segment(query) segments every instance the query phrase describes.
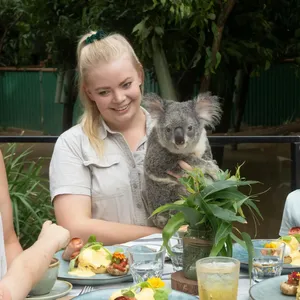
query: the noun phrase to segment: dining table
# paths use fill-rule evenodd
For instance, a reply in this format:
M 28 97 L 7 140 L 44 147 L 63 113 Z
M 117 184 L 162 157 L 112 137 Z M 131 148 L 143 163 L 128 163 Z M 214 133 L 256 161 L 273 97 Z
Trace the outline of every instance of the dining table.
M 249 290 L 252 284 L 250 281 L 247 271 L 241 269 L 240 271 L 238 287 L 238 300 L 246 300 L 251 299 L 249 296 Z M 121 244 L 128 247 L 139 244 L 141 245 L 148 244 L 162 245 L 162 234 L 154 234 L 149 236 L 147 236 L 127 243 Z M 174 271 L 170 258 L 165 261 L 163 273 L 161 279 L 165 282 L 165 286 L 171 288 L 171 275 Z M 110 289 L 114 288 L 119 289 L 130 287 L 134 283 L 131 281 L 125 282 L 110 284 L 105 284 L 97 286 L 92 286 L 92 291 Z M 74 285 L 73 283 L 73 287 L 69 294 L 59 299 L 62 300 L 68 300 L 73 298 L 79 295 L 82 291 L 85 286 L 83 285 Z

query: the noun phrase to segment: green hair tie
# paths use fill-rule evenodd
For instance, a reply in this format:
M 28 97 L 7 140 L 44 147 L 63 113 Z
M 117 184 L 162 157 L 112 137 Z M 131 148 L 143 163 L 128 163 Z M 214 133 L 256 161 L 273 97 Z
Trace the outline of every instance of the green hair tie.
M 107 36 L 103 30 L 99 30 L 94 34 L 93 34 L 90 36 L 86 38 L 85 43 L 86 45 L 89 44 L 93 43 L 95 40 L 100 40 L 106 37 Z

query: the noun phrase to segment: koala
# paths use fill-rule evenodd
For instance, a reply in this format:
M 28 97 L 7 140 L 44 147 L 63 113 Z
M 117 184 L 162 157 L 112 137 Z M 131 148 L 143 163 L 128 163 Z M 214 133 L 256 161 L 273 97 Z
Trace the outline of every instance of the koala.
M 192 166 L 200 168 L 206 176 L 215 179 L 219 168 L 213 158 L 206 131 L 206 126 L 212 128 L 219 123 L 222 111 L 217 96 L 213 96 L 209 93 L 199 94 L 196 99 L 183 102 L 177 102 L 170 100 L 164 100 L 154 93 L 149 93 L 144 96 L 143 101 L 143 105 L 150 114 L 154 123 L 153 127 L 149 135 L 144 162 L 144 192 L 143 200 L 148 215 L 150 216 L 155 209 L 162 205 L 179 200 L 179 195 L 185 193 L 182 186 L 175 177 L 167 174 L 167 170 L 183 176 L 183 171 L 178 164 L 178 160 L 183 160 Z M 152 217 L 153 224 L 159 228 L 163 228 L 167 222 L 169 217 L 169 213 L 161 213 Z

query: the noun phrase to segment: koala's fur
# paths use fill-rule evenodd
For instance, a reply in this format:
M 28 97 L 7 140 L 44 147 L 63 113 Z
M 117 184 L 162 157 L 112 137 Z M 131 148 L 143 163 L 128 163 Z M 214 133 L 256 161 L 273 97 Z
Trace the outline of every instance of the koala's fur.
M 154 126 L 148 138 L 146 153 L 144 163 L 144 178 L 145 182 L 144 199 L 144 203 L 149 217 L 155 209 L 162 205 L 179 200 L 179 194 L 183 194 L 184 191 L 176 178 L 167 174 L 167 170 L 177 174 L 184 173 L 178 164 L 178 160 L 183 160 L 192 166 L 200 168 L 209 177 L 214 179 L 219 169 L 216 163 L 213 159 L 205 127 L 213 128 L 220 120 L 221 114 L 221 110 L 218 97 L 209 95 L 211 93 L 199 94 L 196 99 L 183 102 L 177 102 L 169 100 L 163 100 L 156 94 L 151 93 L 144 96 L 143 105 L 150 114 L 154 121 Z M 162 229 L 168 221 L 169 213 L 162 213 L 152 217 L 153 224 Z

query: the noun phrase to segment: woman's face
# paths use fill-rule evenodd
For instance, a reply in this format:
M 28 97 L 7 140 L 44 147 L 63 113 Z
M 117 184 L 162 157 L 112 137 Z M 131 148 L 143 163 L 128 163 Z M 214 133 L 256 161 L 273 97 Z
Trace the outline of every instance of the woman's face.
M 100 63 L 88 71 L 85 84 L 85 90 L 91 101 L 95 102 L 102 117 L 111 129 L 120 131 L 120 129 L 126 126 L 137 114 L 140 110 L 141 95 L 140 86 L 143 80 L 142 73 L 137 71 L 133 64 L 131 59 L 127 56 L 125 56 L 108 63 Z

